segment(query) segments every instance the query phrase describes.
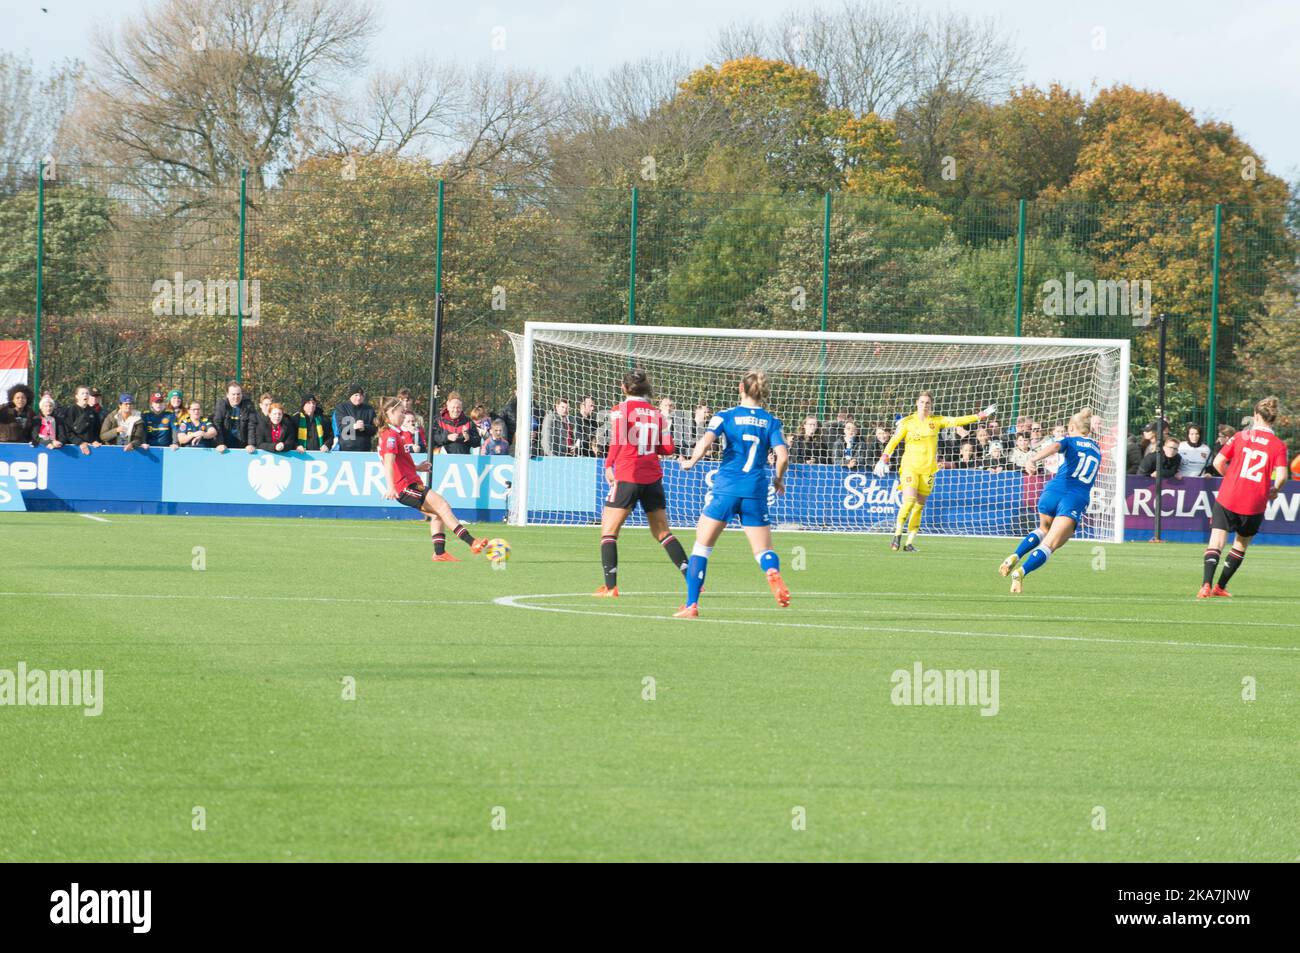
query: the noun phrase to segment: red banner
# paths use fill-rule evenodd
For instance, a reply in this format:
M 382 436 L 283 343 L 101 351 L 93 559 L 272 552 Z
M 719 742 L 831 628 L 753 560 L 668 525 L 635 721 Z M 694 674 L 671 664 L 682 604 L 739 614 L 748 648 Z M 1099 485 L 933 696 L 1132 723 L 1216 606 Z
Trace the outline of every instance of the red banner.
M 29 346 L 27 341 L 7 340 L 0 340 L 0 395 L 15 384 L 28 383 Z M 6 398 L 0 396 L 1 401 Z

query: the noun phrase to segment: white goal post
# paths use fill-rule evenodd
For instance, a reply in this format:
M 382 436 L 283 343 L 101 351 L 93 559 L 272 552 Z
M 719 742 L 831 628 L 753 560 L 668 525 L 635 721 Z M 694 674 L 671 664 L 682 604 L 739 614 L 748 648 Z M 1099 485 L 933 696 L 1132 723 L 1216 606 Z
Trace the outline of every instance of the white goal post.
M 891 432 L 900 417 L 913 413 L 919 391 L 931 391 L 936 415 L 957 417 L 976 413 L 992 402 L 999 408 L 987 424 L 944 428 L 939 439 L 940 470 L 921 525 L 922 535 L 1015 536 L 1036 525 L 1036 497 L 1058 461 L 1048 458 L 1044 472 L 1031 477 L 1014 460 L 1046 440 L 1080 408 L 1091 406 L 1104 460 L 1078 537 L 1119 542 L 1123 540 L 1130 344 L 1124 340 L 784 331 L 527 322 L 523 335 L 512 334 L 518 383 L 514 475 L 510 491 L 510 520 L 516 524 L 598 525 L 606 486 L 603 465 L 609 410 L 620 401 L 622 374 L 636 366 L 645 369 L 668 421 L 679 452 L 688 453 L 713 412 L 738 403 L 737 385 L 748 369 L 764 370 L 772 386 L 768 409 L 781 419 L 792 456 L 785 495 L 768 495 L 774 528 L 850 532 L 891 532 L 899 496 L 895 471 L 878 478 L 872 471 L 879 454 L 878 433 Z M 693 527 L 718 466 L 716 451 L 690 473 L 663 459 L 671 524 Z M 595 414 L 582 414 L 583 397 L 594 399 Z M 556 412 L 561 399 L 570 403 L 567 417 Z M 1028 437 L 1017 442 L 1016 427 Z

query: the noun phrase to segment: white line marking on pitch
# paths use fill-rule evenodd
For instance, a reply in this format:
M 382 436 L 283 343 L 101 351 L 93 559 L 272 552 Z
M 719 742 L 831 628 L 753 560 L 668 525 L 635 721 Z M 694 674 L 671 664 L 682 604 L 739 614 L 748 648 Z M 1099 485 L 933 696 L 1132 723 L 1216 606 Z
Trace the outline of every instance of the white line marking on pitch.
M 382 605 L 387 604 L 418 605 L 464 605 L 485 606 L 489 604 L 486 600 L 397 599 L 380 596 L 367 598 L 245 595 L 180 593 L 154 594 L 107 592 L 23 592 L 0 591 L 0 597 L 27 597 L 31 596 L 61 598 L 127 598 L 133 600 L 169 600 L 180 599 L 243 602 L 251 601 L 266 602 L 350 603 Z
M 709 612 L 782 613 L 790 610 L 772 606 L 750 607 L 712 605 Z M 951 613 L 937 613 L 906 610 L 903 614 L 910 618 L 922 618 L 943 621 L 957 621 L 968 618 L 969 614 L 959 616 Z M 1150 624 L 1150 618 L 1132 617 L 1118 617 L 1089 615 L 1088 622 Z M 1245 621 L 1233 619 L 1230 624 L 1237 626 L 1274 628 L 1300 628 L 1300 623 Z M 811 608 L 800 604 L 797 614 L 843 614 L 845 609 L 823 608 Z M 1023 616 L 985 614 L 980 615 L 982 620 L 1020 622 L 1027 621 Z M 566 603 L 565 606 L 574 608 L 590 603 Z M 802 597 L 817 595 L 816 593 L 799 593 Z
M 78 513 L 77 515 L 87 519 L 104 523 L 110 523 L 111 521 L 99 516 L 86 513 Z
M 1053 641 L 1173 647 L 1300 652 L 1300 647 L 1288 646 L 1266 646 L 1218 643 L 1193 643 L 1173 641 L 1047 635 L 1023 633 L 1001 633 L 907 628 L 895 626 L 845 625 L 786 622 L 783 627 L 810 629 L 876 632 L 887 634 L 953 635 L 980 638 L 1005 638 L 1040 641 Z M 677 620 L 671 615 L 634 614 L 527 604 L 519 600 L 576 597 L 587 593 L 541 593 L 539 594 L 504 596 L 493 599 L 494 603 L 505 607 L 539 611 L 640 620 L 656 620 L 744 625 L 754 625 L 753 621 L 744 619 L 723 619 L 704 617 L 693 620 Z M 668 595 L 681 593 L 639 593 L 636 595 Z

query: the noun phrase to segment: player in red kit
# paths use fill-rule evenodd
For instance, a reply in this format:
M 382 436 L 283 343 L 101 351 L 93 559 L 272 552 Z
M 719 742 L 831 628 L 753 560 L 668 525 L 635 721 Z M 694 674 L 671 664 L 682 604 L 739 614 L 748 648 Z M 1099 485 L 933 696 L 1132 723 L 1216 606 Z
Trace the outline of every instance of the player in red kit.
M 389 488 L 383 494 L 385 499 L 395 499 L 430 516 L 431 535 L 435 546 L 433 561 L 460 561 L 438 545 L 445 542 L 444 526 L 453 526 L 453 534 L 468 544 L 475 555 L 483 551 L 487 543 L 486 538 L 475 539 L 457 519 L 445 498 L 425 485 L 418 474 L 432 469 L 429 461 L 416 465 L 413 461 L 410 450 L 410 441 L 405 439 L 401 429 L 403 405 L 399 398 L 391 398 L 382 405 L 382 417 L 389 422 L 378 435 L 378 451 Z
M 1274 499 L 1288 477 L 1287 448 L 1270 427 L 1280 413 L 1277 397 L 1267 397 L 1256 404 L 1252 427 L 1237 433 L 1213 460 L 1214 468 L 1224 476 L 1212 510 L 1212 531 L 1204 559 L 1203 583 L 1197 598 L 1230 597 L 1225 587 L 1243 561 L 1248 546 L 1262 524 L 1268 502 Z M 1217 585 L 1212 584 L 1221 552 L 1229 533 L 1235 533 L 1235 540 L 1227 556 Z
M 609 424 L 610 436 L 604 471 L 609 487 L 602 515 L 601 557 L 605 583 L 593 595 L 600 597 L 617 597 L 617 538 L 623 524 L 639 501 L 655 539 L 663 546 L 674 566 L 685 575 L 687 558 L 683 548 L 669 529 L 659 456 L 676 454 L 672 436 L 661 414 L 650 402 L 651 387 L 644 369 L 634 369 L 624 376 L 622 387 L 625 399 L 610 412 Z

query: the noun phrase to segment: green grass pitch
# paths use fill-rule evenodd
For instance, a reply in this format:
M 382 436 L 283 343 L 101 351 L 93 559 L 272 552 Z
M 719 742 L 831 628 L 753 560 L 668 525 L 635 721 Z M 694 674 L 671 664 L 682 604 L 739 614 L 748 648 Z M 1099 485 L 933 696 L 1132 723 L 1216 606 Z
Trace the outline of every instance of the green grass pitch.
M 463 564 L 431 565 L 426 530 L 415 523 L 109 516 L 101 523 L 72 514 L 0 514 L 7 574 L 0 592 L 0 669 L 103 669 L 104 710 L 97 718 L 70 707 L 0 707 L 0 860 L 862 860 L 1291 861 L 1300 856 L 1300 601 L 1300 549 L 1252 549 L 1228 600 L 1198 601 L 1200 546 L 1071 542 L 1013 598 L 995 570 L 1009 542 L 921 537 L 919 554 L 890 553 L 886 537 L 779 533 L 776 539 L 794 605 L 777 609 L 741 536 L 728 532 L 714 552 L 700 621 L 672 620 L 682 580 L 644 529 L 626 530 L 620 543 L 623 598 L 599 601 L 598 530 L 475 526 L 477 533 L 509 538 L 514 557 L 501 572 L 452 543 Z M 998 714 L 969 705 L 894 705 L 893 672 L 928 669 L 998 672 Z M 355 679 L 356 700 L 343 699 L 345 678 Z

